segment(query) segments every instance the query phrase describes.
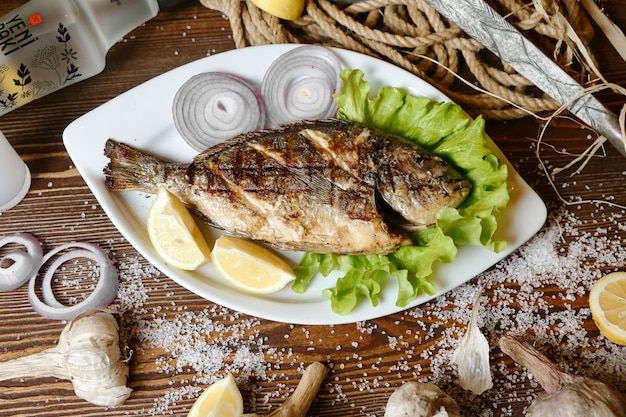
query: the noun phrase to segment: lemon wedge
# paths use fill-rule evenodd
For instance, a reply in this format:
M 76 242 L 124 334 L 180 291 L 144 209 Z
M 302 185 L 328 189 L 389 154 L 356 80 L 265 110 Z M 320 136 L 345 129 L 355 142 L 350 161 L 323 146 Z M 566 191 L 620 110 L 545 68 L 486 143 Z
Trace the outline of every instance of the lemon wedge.
M 606 275 L 600 279 L 592 286 L 589 297 L 589 303 L 593 319 L 600 331 L 606 338 L 615 343 L 621 345 L 626 345 L 626 272 L 614 272 Z
M 194 403 L 187 416 L 190 417 L 241 417 L 243 414 L 243 402 L 241 394 L 237 386 L 233 375 L 229 373 L 223 378 L 207 387 Z
M 194 270 L 210 259 L 210 250 L 195 221 L 183 203 L 174 195 L 169 192 L 165 186 L 160 186 L 155 200 L 148 213 L 147 226 L 149 237 L 157 253 L 168 263 L 177 268 L 185 270 Z
M 304 8 L 305 0 L 252 0 L 252 3 L 260 9 L 281 19 L 288 20 L 297 20 L 302 14 Z
M 275 292 L 285 287 L 287 283 L 295 280 L 295 275 L 292 269 L 285 261 L 269 250 L 255 243 L 239 238 L 228 236 L 221 236 L 216 241 L 211 256 L 214 265 L 219 273 L 229 282 L 237 288 L 256 294 L 266 294 Z

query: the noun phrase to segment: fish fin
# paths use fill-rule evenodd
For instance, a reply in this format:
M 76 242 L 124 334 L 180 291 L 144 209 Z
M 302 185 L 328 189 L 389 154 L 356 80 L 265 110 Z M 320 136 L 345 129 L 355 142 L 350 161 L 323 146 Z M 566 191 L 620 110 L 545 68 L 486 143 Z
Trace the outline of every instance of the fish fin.
M 292 173 L 293 177 L 307 186 L 310 190 L 308 197 L 320 203 L 328 204 L 331 199 L 331 195 L 341 190 L 338 187 L 326 178 L 319 175 L 310 175 L 305 169 L 291 167 L 287 167 L 288 171 Z
M 105 183 L 108 189 L 112 191 L 137 190 L 155 193 L 159 185 L 164 182 L 165 174 L 165 168 L 167 164 L 130 146 L 112 139 L 108 139 L 105 145 L 104 153 L 110 160 L 109 164 L 105 167 L 103 171 L 106 177 Z

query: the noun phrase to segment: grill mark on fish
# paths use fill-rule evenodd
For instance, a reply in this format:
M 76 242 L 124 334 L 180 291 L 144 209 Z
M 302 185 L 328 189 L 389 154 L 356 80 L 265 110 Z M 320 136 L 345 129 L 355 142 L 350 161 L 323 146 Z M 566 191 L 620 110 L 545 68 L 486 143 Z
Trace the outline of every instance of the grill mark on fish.
M 256 212 L 259 215 L 264 215 L 272 208 L 267 204 L 263 204 L 262 200 L 254 198 L 252 194 L 243 189 L 230 178 L 229 178 L 214 164 L 208 163 L 204 166 L 210 167 L 210 169 L 217 177 L 222 179 L 225 186 L 224 190 L 227 194 L 231 193 L 230 195 L 242 203 L 252 211 Z
M 469 190 L 468 184 L 438 157 L 423 153 L 407 142 L 351 122 L 332 120 L 294 122 L 276 129 L 243 134 L 213 147 L 200 154 L 188 165 L 167 163 L 124 144 L 111 140 L 106 143 L 105 154 L 112 160 L 104 170 L 108 188 L 113 191 L 132 189 L 154 192 L 163 183 L 197 215 L 209 224 L 233 234 L 265 242 L 280 249 L 342 254 L 387 253 L 396 249 L 405 238 L 388 223 L 391 217 L 381 212 L 380 201 L 399 215 L 401 221 L 418 228 L 432 224 L 439 208 L 461 204 Z
M 347 212 L 352 218 L 367 221 L 371 220 L 379 214 L 371 210 L 363 210 L 370 205 L 374 205 L 374 195 L 368 185 L 364 184 L 356 177 L 354 170 L 338 157 L 329 147 L 330 138 L 322 132 L 310 129 L 302 129 L 292 141 L 290 145 L 285 143 L 281 140 L 268 144 L 261 144 L 257 142 L 248 142 L 246 145 L 277 163 L 280 171 L 275 174 L 263 175 L 263 178 L 292 178 L 297 181 L 286 186 L 302 185 L 302 188 L 292 188 L 294 192 L 307 192 L 308 196 L 322 204 L 337 205 Z M 287 145 L 294 148 L 291 152 L 284 149 Z M 265 192 L 268 188 L 262 184 L 259 188 Z M 278 189 L 279 194 L 283 193 L 284 189 Z M 285 158 L 286 153 L 292 158 Z
M 331 191 L 331 184 L 325 179 L 313 173 L 309 172 L 303 167 L 296 164 L 290 164 L 288 160 L 279 151 L 257 143 L 249 143 L 248 145 L 251 149 L 276 162 L 281 170 L 290 172 L 297 181 L 293 185 L 295 190 L 301 191 L 320 190 L 324 192 L 314 192 L 310 194 L 318 201 L 324 203 L 331 203 L 330 195 Z M 276 176 L 267 176 L 275 180 Z M 297 183 L 302 188 L 296 188 Z M 258 188 L 266 188 L 262 186 Z
M 271 149 L 258 143 L 251 143 L 246 146 L 250 146 L 250 148 L 275 161 L 281 165 L 286 166 L 287 162 L 281 153 Z
M 337 164 L 342 169 L 347 172 L 352 172 L 351 168 L 344 159 L 338 157 L 336 153 L 329 147 L 330 143 L 330 139 L 328 135 L 322 133 L 322 132 L 310 129 L 306 129 L 301 132 L 302 136 L 308 140 L 321 151 L 323 155 L 325 155 Z M 357 141 L 355 141 L 355 145 L 357 145 Z

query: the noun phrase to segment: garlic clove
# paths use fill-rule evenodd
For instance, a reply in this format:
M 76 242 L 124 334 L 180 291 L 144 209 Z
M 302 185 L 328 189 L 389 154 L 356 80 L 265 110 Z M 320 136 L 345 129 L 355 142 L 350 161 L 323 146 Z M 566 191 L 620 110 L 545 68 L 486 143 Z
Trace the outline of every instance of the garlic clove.
M 460 417 L 460 410 L 455 400 L 432 383 L 407 382 L 395 390 L 389 398 L 385 410 L 384 417 Z
M 489 358 L 490 350 L 488 342 L 484 335 L 481 333 L 477 323 L 478 310 L 482 289 L 477 295 L 472 309 L 472 313 L 470 323 L 461 344 L 454 352 L 452 356 L 451 362 L 457 365 L 457 370 L 459 378 L 459 383 L 462 388 L 469 390 L 478 395 L 493 387 L 492 377 L 490 367 Z
M 614 387 L 592 378 L 570 375 L 559 368 L 546 357 L 526 343 L 522 343 L 511 337 L 505 336 L 500 339 L 501 350 L 530 371 L 546 391 L 535 399 L 527 411 L 526 417 L 626 417 L 626 396 Z

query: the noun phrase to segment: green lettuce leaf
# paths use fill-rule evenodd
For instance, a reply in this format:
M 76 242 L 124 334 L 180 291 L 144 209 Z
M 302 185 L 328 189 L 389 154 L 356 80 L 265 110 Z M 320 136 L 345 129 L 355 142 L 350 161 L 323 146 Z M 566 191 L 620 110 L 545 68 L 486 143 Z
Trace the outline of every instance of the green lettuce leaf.
M 401 247 L 389 255 L 370 255 L 344 256 L 306 253 L 295 271 L 297 277 L 291 289 L 302 294 L 318 273 L 326 277 L 333 271 L 341 271 L 344 275 L 337 279 L 335 286 L 324 290 L 324 295 L 330 297 L 332 310 L 339 315 L 349 314 L 362 298 L 368 298 L 373 306 L 377 306 L 382 287 L 391 275 L 398 283 L 397 306 L 404 307 L 422 292 L 433 296 L 437 290 L 430 280 L 435 263 L 449 263 L 455 259 L 458 245 L 480 245 L 497 252 L 506 249 L 506 242 L 492 239 L 497 228 L 496 213 L 504 209 L 509 201 L 508 169 L 492 152 L 487 144 L 483 117 L 472 120 L 459 106 L 449 102 L 437 102 L 427 98 L 410 95 L 405 90 L 393 87 L 381 87 L 372 97 L 370 84 L 364 80 L 363 71 L 348 69 L 341 72 L 343 84 L 340 93 L 335 96 L 338 106 L 338 117 L 354 121 L 403 138 L 442 158 L 455 167 L 471 185 L 471 190 L 465 201 L 457 208 L 445 208 L 438 213 L 436 226 L 411 234 L 413 245 Z

